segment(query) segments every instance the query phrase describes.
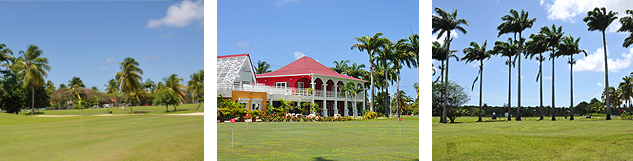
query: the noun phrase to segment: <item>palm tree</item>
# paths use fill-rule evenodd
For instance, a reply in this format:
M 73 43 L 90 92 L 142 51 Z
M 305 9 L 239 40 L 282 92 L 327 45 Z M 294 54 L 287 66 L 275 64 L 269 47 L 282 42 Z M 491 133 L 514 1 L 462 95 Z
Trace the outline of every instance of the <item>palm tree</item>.
M 601 98 L 611 105 L 615 107 L 619 105 L 618 93 L 620 93 L 621 92 L 617 89 L 613 87 L 609 87 L 608 89 L 609 91 L 607 95 L 606 93 L 606 89 L 604 92 L 603 90 L 602 96 Z M 607 108 L 609 108 L 608 105 Z
M 347 63 L 349 63 L 349 60 L 342 60 L 338 61 L 333 61 L 333 62 L 335 65 L 335 67 L 333 67 L 329 68 L 337 73 L 342 74 L 346 74 L 347 69 L 348 71 L 348 67 Z
M 568 63 L 570 64 L 570 84 L 571 82 L 570 91 L 570 111 L 571 115 L 570 120 L 574 120 L 573 113 L 574 115 L 574 111 L 573 109 L 574 105 L 573 100 L 573 66 L 576 62 L 576 61 L 573 57 L 574 54 L 584 53 L 585 57 L 587 55 L 586 51 L 579 48 L 579 42 L 580 38 L 576 39 L 570 35 L 568 37 L 564 37 L 562 41 L 562 43 L 559 50 L 560 54 L 558 55 L 568 55 L 569 57 Z
M 188 89 L 193 92 L 191 93 L 195 96 L 193 97 L 197 99 L 202 96 L 203 96 L 204 90 L 204 70 L 199 70 L 199 72 L 198 73 L 194 73 L 191 77 L 191 79 L 188 83 Z M 197 111 L 201 105 L 201 103 L 198 99 L 199 105 L 196 109 Z
M 8 64 L 10 59 L 12 57 L 8 55 L 10 54 L 13 55 L 13 51 L 10 49 L 8 47 L 7 49 L 5 44 L 0 44 L 0 62 L 5 62 L 5 60 Z M 10 72 L 9 71 L 9 69 L 5 70 L 0 71 L 2 73 Z M 3 65 L 4 67 L 4 64 Z
M 510 10 L 510 15 L 506 15 L 502 17 L 503 22 L 496 29 L 499 30 L 498 37 L 503 34 L 513 32 L 514 34 L 514 41 L 519 42 L 518 46 L 519 50 L 518 50 L 516 55 L 518 58 L 518 73 L 519 77 L 521 76 L 521 58 L 520 56 L 522 52 L 523 46 L 523 39 L 521 35 L 522 31 L 528 28 L 531 28 L 533 24 L 536 20 L 536 18 L 529 19 L 528 17 L 529 13 L 522 10 L 520 16 L 517 11 L 513 9 Z M 518 99 L 517 114 L 516 121 L 521 121 L 520 108 L 521 110 L 521 79 L 519 78 L 518 81 Z M 518 40 L 516 36 L 517 32 L 520 35 Z
M 610 11 L 607 13 L 605 7 L 599 8 L 595 7 L 593 11 L 588 11 L 586 17 L 582 20 L 587 23 L 588 27 L 588 31 L 593 31 L 598 30 L 602 32 L 603 42 L 604 57 L 605 69 L 605 92 L 609 87 L 608 74 L 607 53 L 607 49 L 605 35 L 605 31 L 608 26 L 617 18 L 617 12 Z M 611 116 L 610 103 L 607 101 L 606 105 L 607 107 L 607 115 L 606 120 L 611 120 Z M 606 95 L 606 100 L 610 100 L 609 99 L 609 95 Z
M 618 87 L 618 91 L 620 91 L 619 95 L 620 101 L 626 102 L 626 106 L 630 108 L 630 101 L 632 96 L 633 98 L 633 85 L 631 81 L 633 80 L 630 76 L 624 76 L 626 77 L 622 78 L 623 82 L 620 82 L 619 86 Z
M 273 71 L 269 69 L 272 67 L 265 61 L 258 60 L 257 65 L 258 66 L 254 66 L 255 70 L 255 74 L 261 74 L 271 72 Z
M 30 88 L 32 92 L 32 99 L 31 114 L 34 115 L 34 88 L 41 88 L 45 82 L 44 81 L 44 77 L 47 77 L 47 72 L 45 71 L 50 71 L 50 67 L 48 64 L 48 59 L 41 56 L 45 53 L 41 50 L 35 45 L 30 45 L 26 52 L 20 51 L 20 54 L 23 54 L 24 60 L 18 62 L 18 64 L 20 71 L 18 74 L 19 76 L 23 76 L 23 88 Z
M 156 86 L 155 81 L 154 83 L 151 79 L 147 79 L 143 84 L 143 88 L 148 89 L 150 90 L 148 91 L 154 92 Z
M 413 67 L 416 68 L 418 67 L 418 57 L 419 52 L 418 45 L 418 34 L 412 34 L 409 38 L 409 40 L 402 39 L 397 43 L 398 45 L 393 60 L 396 71 L 396 81 L 397 87 L 396 91 L 401 91 L 399 90 L 400 76 L 400 70 L 405 64 L 409 68 Z M 399 119 L 400 117 L 401 99 L 397 99 L 396 106 L 397 104 L 397 115 Z M 400 98 L 400 92 L 396 92 L 396 98 Z M 411 43 L 403 43 L 408 41 Z
M 108 82 L 108 84 L 104 84 L 105 88 L 106 87 L 105 91 L 107 92 L 105 93 L 115 93 L 119 91 L 119 86 L 118 88 L 117 81 L 114 79 L 110 79 Z M 61 86 L 60 87 L 61 89 Z
M 486 39 L 481 47 L 476 42 L 472 42 L 470 43 L 470 47 L 465 48 L 463 51 L 466 55 L 460 60 L 464 61 L 465 59 L 465 63 L 469 63 L 473 61 L 477 61 L 477 59 L 480 63 L 478 73 L 480 74 L 478 75 L 473 83 L 471 90 L 474 90 L 474 86 L 478 79 L 481 78 L 481 80 L 479 80 L 480 84 L 479 97 L 479 117 L 478 122 L 482 122 L 482 112 L 483 114 L 482 107 L 482 91 L 483 83 L 482 85 L 483 77 L 483 60 L 486 59 L 490 59 L 492 51 L 486 50 L 487 43 Z
M 179 97 L 181 101 L 185 99 L 185 92 L 183 91 L 187 90 L 187 86 L 181 85 L 180 82 L 183 81 L 183 78 L 178 78 L 177 74 L 173 74 L 166 78 L 164 79 L 165 83 L 165 86 L 170 90 L 174 91 Z
M 141 75 L 143 74 L 143 70 L 137 66 L 140 64 L 132 58 L 129 57 L 124 59 L 124 61 L 120 63 L 120 67 L 121 71 L 117 72 L 115 76 L 115 77 L 117 81 L 117 86 L 120 87 L 121 91 L 127 93 L 128 95 L 128 102 L 131 102 L 131 95 L 132 93 L 136 93 L 139 89 L 140 87 L 140 83 L 142 79 Z M 131 105 L 130 108 L 131 112 L 133 112 Z
M 361 43 L 357 43 L 350 47 L 352 51 L 354 48 L 358 48 L 358 50 L 362 52 L 366 50 L 369 56 L 370 68 L 370 74 L 371 94 L 371 98 L 370 111 L 374 112 L 374 74 L 373 72 L 374 64 L 373 64 L 375 52 L 381 48 L 382 48 L 386 41 L 388 41 L 386 38 L 382 37 L 382 33 L 378 32 L 379 33 L 375 33 L 372 37 L 365 36 L 361 37 L 355 37 L 355 41 L 356 40 Z
M 626 10 L 626 14 L 628 14 L 628 16 L 622 17 L 619 21 L 621 22 L 622 26 L 616 31 L 619 32 L 630 32 L 631 34 L 626 38 L 625 39 L 622 46 L 626 48 L 628 48 L 632 43 L 633 45 L 633 11 L 628 9 Z
M 362 76 L 366 71 L 361 68 L 363 68 L 366 66 L 363 64 L 358 65 L 357 63 L 353 63 L 352 65 L 347 67 L 347 68 L 343 73 L 351 77 L 358 78 L 360 79 Z
M 546 49 L 551 51 L 550 58 L 548 58 L 552 60 L 552 116 L 552 121 L 556 121 L 555 114 L 555 71 L 554 73 L 555 65 L 555 58 L 561 56 L 559 52 L 556 51 L 560 47 L 561 43 L 561 39 L 564 34 L 564 32 L 562 32 L 562 26 L 559 26 L 557 29 L 554 23 L 551 29 L 550 28 L 546 26 L 542 27 L 540 32 L 539 30 L 540 35 L 545 36 L 541 39 L 543 39 L 547 47 L 548 48 Z
M 71 87 L 69 88 L 84 88 L 86 87 L 83 82 L 79 77 L 73 77 L 72 79 L 68 81 L 70 83 L 67 85 Z
M 401 51 L 399 50 L 400 46 L 404 43 L 405 39 L 401 39 L 395 44 L 389 41 L 388 40 L 382 49 L 383 50 L 379 50 L 378 55 L 375 59 L 380 62 L 381 65 L 386 68 L 391 67 L 387 64 L 389 63 L 393 64 L 392 69 L 398 70 L 399 66 L 395 63 L 394 59 L 396 59 L 396 53 Z M 389 76 L 394 76 L 389 74 L 388 75 L 389 70 L 384 70 L 385 83 L 383 87 L 384 87 L 386 95 L 384 95 L 385 110 L 385 114 L 388 119 L 391 111 L 390 109 L 389 100 L 389 86 L 391 85 L 390 80 L 391 82 L 395 79 L 394 78 Z
M 449 57 L 450 51 L 451 30 L 456 30 L 465 34 L 468 32 L 460 25 L 464 25 L 468 26 L 468 22 L 464 19 L 457 19 L 457 9 L 451 14 L 437 7 L 436 6 L 435 11 L 440 16 L 432 15 L 432 29 L 433 27 L 432 33 L 437 33 L 439 30 L 438 38 L 445 34 L 445 44 L 444 42 L 445 47 L 446 57 Z M 446 91 L 444 94 L 444 103 L 442 115 L 440 123 L 447 123 L 446 116 L 446 108 L 448 100 L 448 94 Z M 447 58 L 445 68 L 446 72 L 444 77 L 445 81 L 443 82 L 448 82 L 448 70 L 449 62 Z M 448 89 L 448 83 L 445 83 L 445 91 L 449 90 Z
M 491 54 L 496 55 L 505 56 L 509 59 L 505 62 L 508 67 L 508 75 L 509 79 L 508 92 L 508 113 L 510 113 L 511 105 L 511 68 L 514 64 L 514 61 L 512 61 L 512 57 L 519 53 L 517 52 L 518 48 L 518 44 L 514 42 L 511 38 L 508 38 L 507 42 L 500 41 L 496 41 L 495 44 L 494 48 Z M 511 121 L 511 117 L 512 116 L 508 115 L 508 121 Z
M 541 54 L 547 50 L 547 43 L 545 39 L 545 35 L 541 34 L 537 35 L 535 34 L 531 34 L 530 37 L 530 41 L 526 42 L 526 58 L 529 56 L 530 59 L 534 58 L 535 59 L 539 62 L 539 70 L 537 74 L 536 81 L 541 83 L 540 84 L 540 117 L 539 121 L 544 119 L 543 114 L 544 113 L 543 108 L 543 83 L 542 64 L 545 59 Z

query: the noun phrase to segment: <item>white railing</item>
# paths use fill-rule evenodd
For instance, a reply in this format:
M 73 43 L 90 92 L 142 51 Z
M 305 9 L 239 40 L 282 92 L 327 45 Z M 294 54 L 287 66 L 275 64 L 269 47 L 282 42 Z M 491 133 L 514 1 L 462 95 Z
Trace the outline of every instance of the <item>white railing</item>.
M 312 96 L 312 93 L 314 93 L 316 97 L 323 97 L 324 95 L 322 90 L 310 90 L 302 88 L 272 87 L 260 84 L 242 84 L 241 86 L 230 83 L 218 83 L 218 90 L 246 91 L 261 92 L 266 92 L 270 94 L 285 94 L 289 95 L 308 96 Z M 334 98 L 335 94 L 339 98 L 345 98 L 345 96 L 338 92 L 334 91 L 326 91 L 325 93 L 326 97 Z M 360 93 L 352 98 L 359 99 L 363 99 L 363 97 Z

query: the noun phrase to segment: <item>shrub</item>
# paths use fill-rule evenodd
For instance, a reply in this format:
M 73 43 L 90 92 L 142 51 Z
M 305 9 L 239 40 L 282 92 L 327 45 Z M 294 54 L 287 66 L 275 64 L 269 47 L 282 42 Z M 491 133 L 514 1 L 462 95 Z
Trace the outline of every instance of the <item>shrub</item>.
M 374 119 L 378 117 L 378 113 L 374 112 L 367 112 L 366 114 L 365 112 L 364 118 L 369 119 Z
M 633 120 L 633 113 L 631 112 L 626 112 L 622 114 L 621 113 L 620 118 L 623 120 Z

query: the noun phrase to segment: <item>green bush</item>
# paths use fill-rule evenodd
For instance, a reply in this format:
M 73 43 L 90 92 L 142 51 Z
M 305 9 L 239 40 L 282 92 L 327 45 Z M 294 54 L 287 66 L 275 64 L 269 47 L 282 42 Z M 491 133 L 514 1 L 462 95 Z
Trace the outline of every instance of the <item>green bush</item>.
M 633 113 L 631 112 L 626 112 L 622 114 L 621 113 L 620 118 L 623 120 L 633 120 Z
M 378 113 L 374 112 L 366 112 L 364 116 L 364 118 L 369 119 L 374 119 L 378 117 Z

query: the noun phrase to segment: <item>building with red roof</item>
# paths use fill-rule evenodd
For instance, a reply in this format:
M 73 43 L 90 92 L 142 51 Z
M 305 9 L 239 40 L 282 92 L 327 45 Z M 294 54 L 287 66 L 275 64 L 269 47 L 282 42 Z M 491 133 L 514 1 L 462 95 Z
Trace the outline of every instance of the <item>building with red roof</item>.
M 220 59 L 224 59 L 232 57 L 249 57 L 244 55 L 218 56 L 218 89 L 220 94 L 220 89 L 227 90 L 237 90 L 259 92 L 267 92 L 268 103 L 273 103 L 274 108 L 280 105 L 279 99 L 284 99 L 292 102 L 292 106 L 297 106 L 302 102 L 309 102 L 318 104 L 322 108 L 323 116 L 333 116 L 337 114 L 344 116 L 357 116 L 360 110 L 365 111 L 365 92 L 363 84 L 367 81 L 340 74 L 335 72 L 309 57 L 304 56 L 279 69 L 272 72 L 254 75 L 255 79 L 249 83 L 242 80 L 238 81 L 235 78 L 231 79 L 220 80 Z M 348 84 L 357 88 L 356 92 L 349 92 L 348 95 L 342 94 L 341 89 Z M 239 75 L 226 73 L 225 75 Z M 356 105 L 356 109 L 351 107 Z M 253 71 L 251 67 L 250 71 Z

